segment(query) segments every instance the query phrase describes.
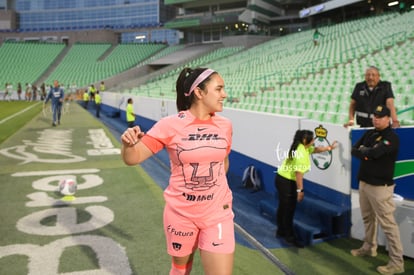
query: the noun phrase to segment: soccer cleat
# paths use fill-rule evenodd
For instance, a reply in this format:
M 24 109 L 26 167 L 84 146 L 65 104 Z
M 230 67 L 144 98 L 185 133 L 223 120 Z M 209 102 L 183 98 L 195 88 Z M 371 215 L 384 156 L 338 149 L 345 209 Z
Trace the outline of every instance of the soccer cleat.
M 377 252 L 372 250 L 368 250 L 361 248 L 357 249 L 353 249 L 350 251 L 353 256 L 361 257 L 366 256 L 376 257 L 377 256 Z
M 56 125 L 55 121 L 54 123 L 53 121 L 52 126 L 55 127 Z
M 390 275 L 403 273 L 405 272 L 404 267 L 405 266 L 397 266 L 389 264 L 388 264 L 384 266 L 378 266 L 377 269 L 378 272 L 385 275 Z

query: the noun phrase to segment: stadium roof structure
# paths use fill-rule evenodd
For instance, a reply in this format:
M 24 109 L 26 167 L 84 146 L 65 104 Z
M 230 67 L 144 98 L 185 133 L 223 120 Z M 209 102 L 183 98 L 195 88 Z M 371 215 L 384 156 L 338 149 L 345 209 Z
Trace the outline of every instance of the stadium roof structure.
M 197 0 L 165 0 L 164 4 L 168 6 L 174 6 L 177 10 L 176 15 L 172 20 L 165 22 L 164 27 L 169 28 L 176 29 L 186 33 L 191 33 L 196 36 L 204 36 L 206 32 L 217 32 L 222 34 L 228 32 L 231 34 L 253 33 L 255 32 L 272 35 L 277 34 L 281 35 L 289 33 L 313 28 L 331 23 L 337 23 L 352 19 L 364 17 L 385 11 L 389 8 L 386 1 L 339 0 L 331 0 L 327 1 L 315 0 L 248 0 L 213 0 L 209 1 Z

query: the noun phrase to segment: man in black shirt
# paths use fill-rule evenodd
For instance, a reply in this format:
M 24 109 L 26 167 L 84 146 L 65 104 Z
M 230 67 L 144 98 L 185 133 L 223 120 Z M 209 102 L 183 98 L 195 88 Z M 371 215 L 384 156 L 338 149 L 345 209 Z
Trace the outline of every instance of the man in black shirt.
M 394 96 L 390 81 L 381 81 L 379 71 L 376 67 L 372 66 L 365 71 L 365 81 L 356 84 L 356 85 L 351 96 L 351 100 L 349 108 L 349 121 L 343 125 L 346 127 L 356 124 L 360 125 L 362 127 L 373 127 L 372 119 L 374 108 L 379 105 L 386 105 L 390 111 L 390 115 L 392 119 L 392 128 L 400 127 L 394 104 Z M 356 123 L 354 121 L 354 117 L 355 115 Z
M 374 129 L 366 131 L 364 135 L 352 146 L 352 155 L 361 160 L 360 169 L 358 174 L 359 186 L 359 200 L 362 218 L 364 223 L 365 231 L 365 235 L 364 242 L 361 248 L 351 250 L 352 256 L 370 256 L 375 257 L 377 254 L 377 227 L 378 221 L 383 230 L 387 240 L 389 249 L 388 253 L 390 259 L 387 265 L 377 267 L 377 271 L 382 274 L 398 274 L 404 272 L 403 250 L 400 238 L 400 232 L 394 216 L 395 206 L 393 196 L 395 184 L 393 179 L 395 166 L 399 145 L 399 137 L 390 126 L 390 110 L 384 105 L 380 105 L 375 108 L 372 121 Z

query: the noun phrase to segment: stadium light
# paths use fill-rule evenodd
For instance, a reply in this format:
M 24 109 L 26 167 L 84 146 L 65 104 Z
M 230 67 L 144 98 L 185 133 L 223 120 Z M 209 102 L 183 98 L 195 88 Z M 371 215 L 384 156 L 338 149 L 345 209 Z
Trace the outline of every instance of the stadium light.
M 392 1 L 394 2 L 389 2 L 388 5 L 389 7 L 394 6 L 399 4 L 399 2 L 397 1 Z
M 302 18 L 314 15 L 319 13 L 326 12 L 330 10 L 345 6 L 350 5 L 357 2 L 361 2 L 363 0 L 331 0 L 329 1 L 324 1 L 324 3 L 309 7 L 303 9 L 299 11 L 299 17 Z
M 138 42 L 143 43 L 146 38 L 146 36 L 144 35 L 136 35 L 135 38 L 135 40 L 140 41 Z

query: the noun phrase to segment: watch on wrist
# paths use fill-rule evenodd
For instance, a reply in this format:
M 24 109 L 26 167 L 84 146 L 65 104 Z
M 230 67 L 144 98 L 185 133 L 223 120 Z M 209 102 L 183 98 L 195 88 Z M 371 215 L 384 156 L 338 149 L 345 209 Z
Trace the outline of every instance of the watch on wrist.
M 299 193 L 303 193 L 305 191 L 302 189 L 297 189 L 296 192 Z

